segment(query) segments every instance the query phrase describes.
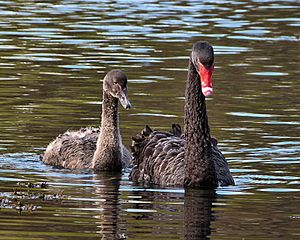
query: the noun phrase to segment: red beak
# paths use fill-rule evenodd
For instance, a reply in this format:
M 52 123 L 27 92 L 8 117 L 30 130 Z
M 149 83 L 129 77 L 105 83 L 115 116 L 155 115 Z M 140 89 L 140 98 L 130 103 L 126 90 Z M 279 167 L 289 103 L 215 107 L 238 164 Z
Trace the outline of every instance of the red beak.
M 199 67 L 200 69 L 199 73 L 201 80 L 202 93 L 203 93 L 205 97 L 208 97 L 212 95 L 213 93 L 212 78 L 212 74 L 214 70 L 214 65 L 212 65 L 210 69 L 206 69 L 202 63 L 201 62 Z

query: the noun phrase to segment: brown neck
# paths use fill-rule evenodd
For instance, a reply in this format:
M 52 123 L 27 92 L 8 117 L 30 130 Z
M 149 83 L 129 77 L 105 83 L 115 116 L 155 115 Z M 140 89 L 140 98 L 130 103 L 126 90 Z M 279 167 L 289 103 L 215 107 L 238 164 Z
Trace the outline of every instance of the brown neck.
M 105 129 L 107 128 L 114 129 L 115 133 L 119 131 L 119 126 L 118 107 L 118 99 L 112 96 L 104 91 L 103 94 L 102 113 L 101 129 Z
M 186 187 L 190 187 L 213 188 L 217 186 L 217 179 L 214 164 L 212 161 L 212 153 L 210 132 L 206 110 L 205 97 L 202 92 L 200 78 L 191 60 L 190 59 L 185 96 L 185 107 L 184 132 L 186 141 L 185 152 L 185 181 L 184 183 Z
M 93 159 L 93 167 L 95 170 L 110 171 L 118 171 L 122 169 L 121 156 L 121 141 L 119 128 L 118 105 L 118 99 L 112 96 L 104 91 L 103 94 L 102 112 L 101 129 Z

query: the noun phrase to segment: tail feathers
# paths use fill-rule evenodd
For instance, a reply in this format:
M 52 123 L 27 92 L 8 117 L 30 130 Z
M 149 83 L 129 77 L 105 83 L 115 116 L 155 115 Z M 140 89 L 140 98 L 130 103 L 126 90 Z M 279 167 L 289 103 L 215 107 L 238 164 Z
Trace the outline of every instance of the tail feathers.
M 154 130 L 150 127 L 147 124 L 145 127 L 141 132 L 134 136 L 132 136 L 132 142 L 131 149 L 133 157 L 133 164 L 134 164 L 138 165 L 139 161 L 139 159 L 143 159 L 143 157 L 141 157 L 141 153 L 143 156 L 147 156 L 147 152 L 144 152 L 151 148 L 152 147 L 147 145 L 150 139 L 152 139 L 154 145 L 162 138 L 164 138 L 170 136 L 175 136 L 180 137 L 182 133 L 181 130 L 181 126 L 178 124 L 172 124 L 171 129 L 169 132 L 158 131 Z M 147 149 L 143 149 L 146 147 Z M 155 133 L 154 135 L 152 134 Z
M 153 131 L 147 124 L 143 130 L 142 129 L 142 134 L 145 136 L 149 136 Z
M 132 150 L 133 157 L 137 156 L 141 148 L 143 141 L 144 143 L 145 137 L 141 134 L 137 134 L 137 135 L 132 137 L 132 145 L 130 146 L 131 152 Z
M 143 148 L 144 144 L 147 142 L 146 139 L 146 138 L 150 136 L 150 135 L 153 131 L 147 124 L 144 129 L 143 129 L 140 134 L 139 132 L 136 136 L 132 136 L 132 144 L 130 148 L 131 148 L 132 153 L 133 157 L 133 161 L 138 160 L 138 157 Z M 133 164 L 138 164 L 135 162 L 133 162 Z
M 175 136 L 180 137 L 182 133 L 181 128 L 182 127 L 178 124 L 173 123 L 171 128 L 170 133 L 174 134 Z

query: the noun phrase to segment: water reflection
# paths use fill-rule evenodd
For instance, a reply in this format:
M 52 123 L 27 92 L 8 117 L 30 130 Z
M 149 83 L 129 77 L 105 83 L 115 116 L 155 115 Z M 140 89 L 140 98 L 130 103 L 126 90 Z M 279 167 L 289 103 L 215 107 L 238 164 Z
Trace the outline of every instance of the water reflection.
M 212 204 L 216 197 L 215 191 L 202 191 L 189 189 L 185 191 L 184 206 L 184 239 L 186 240 L 209 239 L 211 232 L 211 222 L 214 218 L 213 219 Z
M 93 211 L 100 211 L 100 215 L 95 215 L 96 223 L 99 224 L 97 227 L 98 228 L 97 233 L 98 231 L 102 239 L 127 239 L 126 229 L 122 220 L 121 215 L 121 202 L 119 190 L 121 181 L 121 174 L 111 175 L 102 174 L 98 174 L 94 176 L 94 181 L 98 183 L 95 187 L 95 201 L 93 204 L 94 206 Z
M 0 162 L 1 200 L 6 196 L 12 197 L 18 182 L 49 182 L 49 189 L 43 190 L 48 194 L 64 191 L 65 198 L 61 202 L 40 201 L 36 211 L 24 211 L 20 217 L 14 208 L 3 207 L 0 212 L 0 233 L 3 238 L 25 239 L 27 236 L 46 239 L 96 239 L 115 236 L 133 239 L 180 239 L 198 237 L 217 239 L 247 238 L 284 238 L 295 239 L 299 234 L 297 213 L 299 209 L 297 194 L 299 187 L 299 85 L 297 81 L 299 73 L 299 29 L 300 23 L 298 1 L 253 0 L 249 1 L 158 1 L 154 0 L 132 1 L 123 0 L 107 1 L 88 0 L 22 1 L 11 0 L 0 2 L 0 134 Z M 187 62 L 192 44 L 198 40 L 209 40 L 216 50 L 216 70 L 214 76 L 215 96 L 207 102 L 210 124 L 213 135 L 218 139 L 220 148 L 228 160 L 237 184 L 235 187 L 217 189 L 216 194 L 204 192 L 186 192 L 182 189 L 162 189 L 133 186 L 125 173 L 121 176 L 97 175 L 93 173 L 54 169 L 40 163 L 38 156 L 53 138 L 69 129 L 99 125 L 101 89 L 100 79 L 111 69 L 122 68 L 129 76 L 129 91 L 134 107 L 130 112 L 120 111 L 122 138 L 126 145 L 130 145 L 131 137 L 148 124 L 157 129 L 169 129 L 173 121 L 182 124 L 182 119 Z

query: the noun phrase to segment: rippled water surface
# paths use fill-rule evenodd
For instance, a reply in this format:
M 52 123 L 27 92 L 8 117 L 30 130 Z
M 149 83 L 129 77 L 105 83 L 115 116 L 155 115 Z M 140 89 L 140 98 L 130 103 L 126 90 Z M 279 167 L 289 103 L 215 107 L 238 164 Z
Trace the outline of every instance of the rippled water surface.
M 213 1 L 132 1 L 128 0 L 112 1 L 83 0 L 47 1 L 35 0 L 21 1 L 0 1 L 0 196 L 0 239 L 204 239 L 300 239 L 300 133 L 300 86 L 299 82 L 300 66 L 300 5 L 298 0 L 282 1 L 265 0 Z M 188 58 L 193 42 L 206 39 L 214 46 L 216 56 L 214 80 L 215 95 L 207 101 L 211 129 L 228 161 L 237 186 L 219 188 L 215 191 L 191 190 L 186 191 L 180 188 L 153 188 L 134 185 L 128 178 L 128 171 L 118 174 L 96 174 L 91 171 L 73 171 L 53 168 L 40 163 L 39 156 L 51 140 L 68 129 L 99 125 L 102 90 L 100 81 L 108 70 L 119 68 L 127 73 L 129 80 L 129 95 L 134 107 L 131 111 L 120 110 L 122 138 L 125 144 L 129 147 L 131 137 L 148 124 L 158 129 L 168 129 L 173 122 L 183 123 L 184 92 Z

